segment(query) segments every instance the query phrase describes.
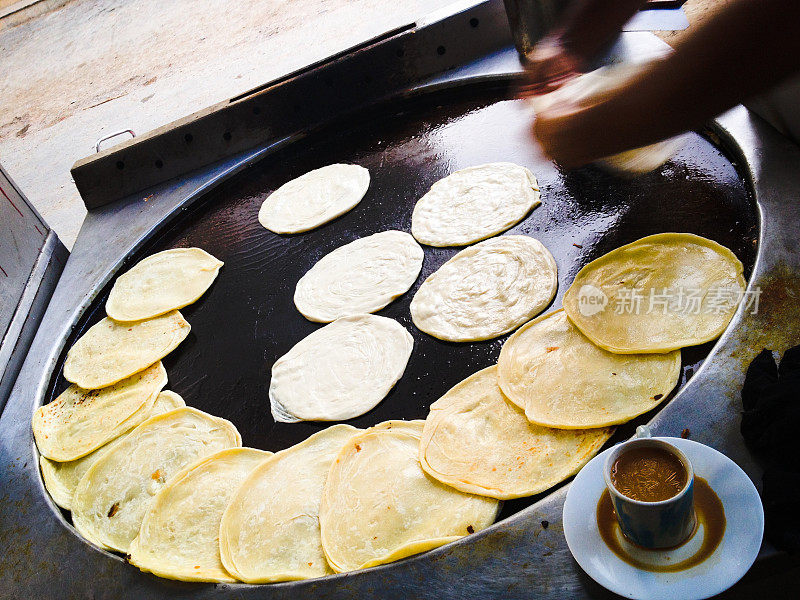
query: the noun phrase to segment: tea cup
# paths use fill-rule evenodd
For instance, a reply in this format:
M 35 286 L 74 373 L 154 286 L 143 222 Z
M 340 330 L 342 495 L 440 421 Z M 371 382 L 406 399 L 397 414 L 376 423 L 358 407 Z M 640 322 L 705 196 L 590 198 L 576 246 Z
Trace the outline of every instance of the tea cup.
M 621 531 L 628 540 L 641 547 L 649 549 L 660 549 L 678 546 L 687 540 L 693 532 L 696 525 L 693 494 L 694 482 L 694 473 L 691 463 L 684 453 L 674 446 L 664 441 L 650 438 L 640 438 L 617 445 L 609 454 L 604 465 L 604 477 Z M 668 452 L 679 460 L 686 473 L 686 482 L 676 494 L 664 500 L 654 501 L 639 500 L 626 495 L 617 489 L 612 478 L 612 469 L 621 455 L 637 448 L 659 448 Z

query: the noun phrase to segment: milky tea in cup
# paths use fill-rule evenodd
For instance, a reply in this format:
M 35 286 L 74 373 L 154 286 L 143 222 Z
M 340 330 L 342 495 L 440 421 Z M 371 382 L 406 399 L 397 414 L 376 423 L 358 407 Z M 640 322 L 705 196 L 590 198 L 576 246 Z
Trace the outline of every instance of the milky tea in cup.
M 678 494 L 685 486 L 688 479 L 688 474 L 679 458 L 674 454 L 659 446 L 639 445 L 619 454 L 611 469 L 611 481 L 615 488 L 629 498 L 644 502 L 656 502 L 666 500 Z
M 633 543 L 646 548 L 664 548 L 676 546 L 684 542 L 693 532 L 695 525 L 695 516 L 693 504 L 693 488 L 694 472 L 688 459 L 678 448 L 660 440 L 644 438 L 620 444 L 608 456 L 604 475 L 622 533 Z

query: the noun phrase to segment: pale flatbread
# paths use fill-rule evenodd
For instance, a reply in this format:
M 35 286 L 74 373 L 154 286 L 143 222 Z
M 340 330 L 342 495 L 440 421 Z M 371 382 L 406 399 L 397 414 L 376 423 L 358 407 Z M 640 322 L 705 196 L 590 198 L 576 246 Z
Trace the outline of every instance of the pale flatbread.
M 138 536 L 131 542 L 129 562 L 142 570 L 163 577 L 185 581 L 220 582 L 232 582 L 236 580 L 225 569 L 220 558 L 220 521 L 231 497 L 245 478 L 273 453 L 251 448 L 229 448 L 215 453 L 189 465 L 170 479 L 153 499 L 145 513 Z
M 454 246 L 467 245 L 491 237 L 508 229 L 523 219 L 531 209 L 540 204 L 540 193 L 536 178 L 527 168 L 511 163 L 500 162 L 471 167 L 455 172 L 434 184 L 428 192 L 416 203 L 412 216 L 412 234 L 421 243 L 432 246 Z
M 291 422 L 302 420 L 335 421 L 353 418 L 368 412 L 383 399 L 403 374 L 413 349 L 413 339 L 403 326 L 391 319 L 373 315 L 357 315 L 339 319 L 315 331 L 299 342 L 273 365 L 269 393 L 272 414 L 276 421 Z
M 319 226 L 349 211 L 359 203 L 366 193 L 370 182 L 369 170 L 357 165 L 345 164 L 333 164 L 309 172 L 284 184 L 267 197 L 260 209 L 258 217 L 260 224 L 277 234 L 289 234 L 303 232 Z
M 742 264 L 730 250 L 713 241 L 692 234 L 680 233 L 665 233 L 646 237 L 612 251 L 583 267 L 566 293 L 563 302 L 565 311 L 572 322 L 595 344 L 613 353 L 661 353 L 699 344 L 715 339 L 724 331 L 734 314 L 746 287 Z
M 117 321 L 136 321 L 151 318 L 173 310 L 182 308 L 196 301 L 213 283 L 223 263 L 200 248 L 179 248 L 163 251 L 149 256 L 138 263 L 128 271 L 118 277 L 106 302 L 106 311 L 109 317 Z
M 557 287 L 557 266 L 550 252 L 537 239 L 519 235 L 509 235 L 485 241 L 460 251 L 426 279 L 417 291 L 410 305 L 413 322 L 421 330 L 437 338 L 455 342 L 484 340 L 500 336 L 516 328 L 540 313 L 553 300 Z
M 345 442 L 361 431 L 341 423 L 320 431 L 299 444 L 277 453 L 251 473 L 236 491 L 224 514 L 220 528 L 220 546 L 222 561 L 228 571 L 240 580 L 249 583 L 262 583 L 313 578 L 333 573 L 326 560 L 321 543 L 319 521 L 319 504 L 327 474 L 333 461 Z
M 411 235 L 400 231 L 385 231 L 361 238 L 338 248 L 320 259 L 298 282 L 294 296 L 295 306 L 308 320 L 319 322 L 329 322 L 341 317 L 376 312 L 407 291 L 416 280 L 422 266 L 424 252 Z
M 86 472 L 76 488 L 72 503 L 73 523 L 80 534 L 100 547 L 127 553 L 131 542 L 137 536 L 144 515 L 152 499 L 172 476 L 189 464 L 203 457 L 223 449 L 241 446 L 241 437 L 232 423 L 193 408 L 185 407 L 152 417 L 137 427 L 118 445 L 102 457 Z
M 68 462 L 55 462 L 43 456 L 40 457 L 40 465 L 45 486 L 56 504 L 70 511 L 74 492 L 80 480 L 89 468 L 107 452 L 115 447 L 129 434 L 126 432 L 94 451 L 76 460 Z M 183 399 L 176 393 L 169 391 L 162 391 L 157 397 L 150 411 L 145 415 L 143 420 L 185 406 Z
M 505 500 L 532 495 L 547 490 L 575 473 L 593 457 L 613 433 L 613 428 L 567 430 L 544 427 L 530 423 L 521 410 L 505 398 L 497 384 L 497 366 L 492 366 L 476 373 L 459 383 L 431 405 L 422 435 L 419 455 L 422 468 L 434 478 L 461 491 Z
M 337 456 L 326 481 L 320 507 L 320 523 L 323 549 L 332 569 L 339 572 L 356 570 L 390 562 L 437 547 L 489 526 L 497 516 L 498 500 L 460 492 L 433 479 L 422 471 L 418 458 L 422 426 L 418 425 L 416 433 L 412 432 L 413 423 L 395 428 L 372 428 L 350 439 Z
M 40 407 L 34 414 L 32 425 L 34 436 L 40 453 L 49 459 L 61 462 L 73 461 L 90 453 L 144 421 L 148 416 L 159 393 L 167 382 L 167 375 L 162 363 L 158 362 L 150 367 L 109 387 L 98 390 L 87 390 L 72 384 L 53 401 Z
M 523 410 L 530 421 L 546 426 L 570 429 L 599 427 L 623 423 L 654 408 L 666 398 L 678 382 L 681 368 L 681 354 L 679 350 L 664 354 L 646 354 L 626 355 L 614 354 L 596 346 L 568 320 L 562 309 L 531 321 L 512 335 L 503 346 L 498 362 L 499 384 L 506 396 Z
M 106 387 L 139 372 L 156 363 L 176 348 L 189 335 L 190 325 L 176 309 L 158 317 L 132 323 L 119 323 L 107 317 L 94 325 L 70 348 L 64 363 L 64 379 L 85 389 L 93 390 Z

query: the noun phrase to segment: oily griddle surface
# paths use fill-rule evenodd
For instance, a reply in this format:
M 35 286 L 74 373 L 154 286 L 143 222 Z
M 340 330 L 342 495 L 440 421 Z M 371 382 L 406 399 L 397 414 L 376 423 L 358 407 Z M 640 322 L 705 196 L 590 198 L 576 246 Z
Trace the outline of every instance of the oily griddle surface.
M 757 217 L 753 201 L 731 162 L 705 138 L 692 133 L 681 153 L 657 172 L 629 180 L 591 167 L 565 174 L 542 157 L 529 135 L 531 115 L 524 101 L 506 99 L 503 89 L 461 90 L 457 95 L 452 92 L 390 102 L 353 119 L 328 126 L 266 159 L 212 191 L 191 211 L 146 243 L 142 251 L 130 257 L 123 271 L 148 255 L 168 248 L 198 246 L 225 262 L 214 285 L 197 303 L 181 310 L 193 328 L 188 338 L 164 361 L 169 377 L 167 388 L 181 394 L 189 405 L 230 420 L 240 429 L 244 445 L 277 452 L 299 442 L 331 423 L 274 423 L 270 414 L 268 389 L 272 364 L 302 338 L 322 326 L 302 318 L 292 301 L 296 281 L 322 256 L 345 243 L 379 231 L 397 229 L 410 232 L 413 204 L 434 182 L 455 170 L 488 162 L 509 161 L 529 167 L 540 181 L 542 204 L 507 233 L 532 235 L 542 241 L 555 257 L 560 288 L 550 310 L 557 307 L 577 271 L 590 260 L 645 235 L 671 231 L 689 232 L 708 237 L 730 248 L 743 262 L 748 277 L 756 253 Z M 415 347 L 404 376 L 378 407 L 348 423 L 365 428 L 386 419 L 424 419 L 431 403 L 466 376 L 495 363 L 505 338 L 475 343 L 447 343 L 420 332 L 410 321 L 409 302 L 422 281 L 461 248 L 425 248 L 423 271 L 410 291 L 376 314 L 397 319 L 414 337 Z M 314 168 L 337 162 L 359 164 L 370 169 L 371 183 L 365 199 L 349 213 L 308 233 L 279 236 L 261 227 L 256 217 L 262 201 L 280 185 Z M 67 348 L 90 326 L 102 318 L 110 285 L 84 316 Z M 713 344 L 684 350 L 681 386 L 692 375 Z M 622 439 L 653 415 L 648 413 L 619 429 L 612 441 Z M 501 517 L 514 513 L 539 497 L 506 502 Z M 51 390 L 51 398 L 67 387 L 59 365 Z

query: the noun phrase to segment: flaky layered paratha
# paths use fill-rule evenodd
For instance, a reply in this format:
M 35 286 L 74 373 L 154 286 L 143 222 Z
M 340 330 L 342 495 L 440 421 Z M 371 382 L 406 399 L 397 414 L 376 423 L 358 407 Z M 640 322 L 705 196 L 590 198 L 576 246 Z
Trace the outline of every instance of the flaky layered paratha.
M 723 332 L 732 318 L 742 298 L 746 286 L 741 262 L 730 250 L 711 240 L 688 233 L 664 233 L 646 237 L 612 251 L 581 268 L 564 297 L 564 308 L 571 321 L 595 344 L 613 353 L 661 353 L 714 340 Z
M 84 389 L 96 389 L 106 387 L 137 373 L 156 363 L 178 346 L 189 335 L 190 325 L 176 310 L 150 319 L 131 323 L 124 323 L 105 318 L 90 328 L 68 351 L 63 370 L 64 378 Z
M 114 448 L 130 433 L 126 432 L 92 452 L 76 460 L 65 462 L 59 462 L 53 461 L 43 456 L 40 457 L 40 465 L 45 487 L 55 502 L 61 507 L 67 510 L 71 510 L 73 494 L 80 480 L 93 464 L 107 452 Z M 171 391 L 162 391 L 158 395 L 151 409 L 143 415 L 143 420 L 185 406 L 183 399 L 177 394 Z
M 32 423 L 34 435 L 40 454 L 52 460 L 62 462 L 73 461 L 90 453 L 149 418 L 151 410 L 159 393 L 167 382 L 167 374 L 161 363 L 157 362 L 150 367 L 109 387 L 91 391 L 72 384 L 53 401 L 41 407 L 35 412 Z
M 299 311 L 310 320 L 320 322 L 330 322 L 340 317 L 376 312 L 407 291 L 416 280 L 422 265 L 424 253 L 411 235 L 400 231 L 385 231 L 358 239 L 334 250 L 322 258 L 298 281 L 294 296 L 294 302 Z
M 435 480 L 423 472 L 418 461 L 421 424 L 415 433 L 412 422 L 394 428 L 375 427 L 355 436 L 346 442 L 334 461 L 325 484 L 320 507 L 320 520 L 322 545 L 329 564 L 337 572 L 356 570 L 390 562 L 437 547 L 489 526 L 497 516 L 498 502 L 493 499 L 460 492 Z
M 339 319 L 315 331 L 299 342 L 273 365 L 269 393 L 272 414 L 276 421 L 291 422 L 302 420 L 314 420 L 329 421 L 350 419 L 369 411 L 383 399 L 403 374 L 413 348 L 413 339 L 403 326 L 391 319 L 373 315 L 358 315 Z
M 482 242 L 459 252 L 425 280 L 412 299 L 410 310 L 414 324 L 421 330 L 440 339 L 457 342 L 491 339 L 507 333 L 539 314 L 551 301 L 557 289 L 557 268 L 551 253 L 537 239 L 520 235 L 508 235 Z
M 117 278 L 106 302 L 106 311 L 109 317 L 117 321 L 137 321 L 151 318 L 193 303 L 203 295 L 216 278 L 223 263 L 200 248 L 177 248 L 156 253 L 142 260 L 129 270 Z
M 267 197 L 260 208 L 258 216 L 259 222 L 266 228 L 276 233 L 283 234 L 300 233 L 317 227 L 349 211 L 360 202 L 366 193 L 370 182 L 369 170 L 357 165 L 347 164 L 333 164 L 309 172 L 284 184 Z
M 84 475 L 76 488 L 72 503 L 72 516 L 75 527 L 85 538 L 101 547 L 127 553 L 131 543 L 138 533 L 142 520 L 150 502 L 171 477 L 189 464 L 219 450 L 241 446 L 241 437 L 232 423 L 193 408 L 185 407 L 152 417 L 137 427 L 118 445 L 99 459 Z
M 600 427 L 623 423 L 652 409 L 665 400 L 678 382 L 681 368 L 681 354 L 679 350 L 661 354 L 614 354 L 595 345 L 572 324 L 563 311 L 559 310 L 535 319 L 518 330 L 505 342 L 498 361 L 499 384 L 506 396 L 524 411 L 530 421 L 546 426 L 570 429 Z
M 230 499 L 243 480 L 272 453 L 250 448 L 229 448 L 217 452 L 189 465 L 172 477 L 153 499 L 145 512 L 139 532 L 129 547 L 130 563 L 158 576 L 185 581 L 230 582 L 235 580 L 222 564 L 219 551 L 220 521 Z
M 421 438 L 419 458 L 425 472 L 440 481 L 462 491 L 505 500 L 532 495 L 547 490 L 575 473 L 595 455 L 613 432 L 613 428 L 563 430 L 531 424 L 523 412 L 505 397 L 498 386 L 496 365 L 476 373 L 462 381 L 431 405 Z
M 220 545 L 222 560 L 227 570 L 239 579 L 249 583 L 262 583 L 313 578 L 333 573 L 327 562 L 322 548 L 319 523 L 319 507 L 323 489 L 330 466 L 345 442 L 361 431 L 352 427 L 341 424 L 329 427 L 311 436 L 303 442 L 277 453 L 251 473 L 238 488 L 225 512 L 220 529 Z
M 526 168 L 512 163 L 500 162 L 470 167 L 453 173 L 433 184 L 431 188 L 415 205 L 412 216 L 412 234 L 421 243 L 432 246 L 457 246 L 471 244 L 505 231 L 523 219 L 530 210 L 541 203 L 538 184 L 534 175 Z

